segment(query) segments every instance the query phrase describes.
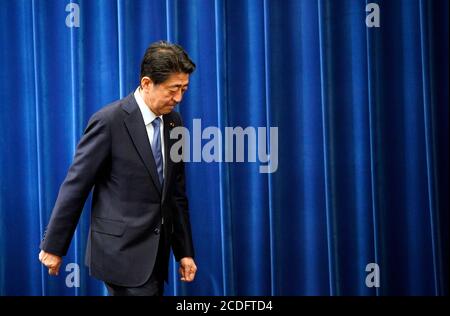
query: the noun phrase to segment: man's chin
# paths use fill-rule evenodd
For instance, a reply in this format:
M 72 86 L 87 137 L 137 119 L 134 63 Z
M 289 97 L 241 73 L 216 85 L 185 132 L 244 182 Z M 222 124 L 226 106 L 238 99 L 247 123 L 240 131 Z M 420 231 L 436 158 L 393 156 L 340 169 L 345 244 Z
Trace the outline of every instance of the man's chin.
M 164 113 L 162 114 L 168 114 L 172 112 L 175 108 L 175 106 L 169 106 L 168 108 L 164 109 Z

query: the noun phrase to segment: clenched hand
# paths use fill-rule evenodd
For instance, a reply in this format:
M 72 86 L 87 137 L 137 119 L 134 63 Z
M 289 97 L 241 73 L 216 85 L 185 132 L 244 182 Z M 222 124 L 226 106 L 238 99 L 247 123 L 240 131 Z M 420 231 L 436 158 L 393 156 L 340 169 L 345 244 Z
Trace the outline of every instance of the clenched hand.
M 49 269 L 48 272 L 51 275 L 57 275 L 59 274 L 59 270 L 62 263 L 62 258 L 44 251 L 43 249 L 39 254 L 39 259 L 41 263 Z
M 187 282 L 191 282 L 194 280 L 197 269 L 196 265 L 192 257 L 185 257 L 180 260 L 180 265 L 179 272 L 181 276 L 181 281 Z

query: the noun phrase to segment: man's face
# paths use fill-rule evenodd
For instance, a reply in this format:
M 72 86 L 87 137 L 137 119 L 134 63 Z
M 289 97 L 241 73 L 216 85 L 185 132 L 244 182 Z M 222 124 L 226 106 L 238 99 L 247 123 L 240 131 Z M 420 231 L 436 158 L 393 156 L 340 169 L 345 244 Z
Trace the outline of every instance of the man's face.
M 183 73 L 175 73 L 170 75 L 168 79 L 157 86 L 147 77 L 143 77 L 141 80 L 142 95 L 145 102 L 157 116 L 170 113 L 182 99 L 184 94 L 188 88 L 189 80 L 189 74 Z

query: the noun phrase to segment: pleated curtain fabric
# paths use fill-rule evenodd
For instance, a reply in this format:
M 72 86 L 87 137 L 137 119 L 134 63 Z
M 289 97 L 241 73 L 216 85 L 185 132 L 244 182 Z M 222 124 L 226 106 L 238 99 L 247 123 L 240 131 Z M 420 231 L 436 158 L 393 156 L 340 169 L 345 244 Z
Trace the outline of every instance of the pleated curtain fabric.
M 193 139 L 194 125 L 201 121 L 201 130 L 214 126 L 224 134 L 227 127 L 264 131 L 269 135 L 270 127 L 278 127 L 277 148 L 269 157 L 278 164 L 275 173 L 260 173 L 261 160 L 248 161 L 252 148 L 246 147 L 244 162 L 193 161 L 186 162 L 187 189 L 198 270 L 196 282 L 187 285 L 179 281 L 177 265 L 172 258 L 166 295 L 448 295 L 448 200 L 449 142 L 448 0 L 439 0 L 123 0 L 0 0 L 0 151 L 0 295 L 107 295 L 103 283 L 90 277 L 83 261 L 89 226 L 89 198 L 58 278 L 51 278 L 38 262 L 39 244 L 61 184 L 72 161 L 75 147 L 91 115 L 103 106 L 134 91 L 139 83 L 140 60 L 149 44 L 162 38 L 182 45 L 197 65 L 182 103 L 178 108 Z M 370 24 L 375 22 L 371 2 L 379 7 L 379 27 Z M 209 141 L 198 136 L 200 146 Z M 72 277 L 79 271 L 78 282 Z

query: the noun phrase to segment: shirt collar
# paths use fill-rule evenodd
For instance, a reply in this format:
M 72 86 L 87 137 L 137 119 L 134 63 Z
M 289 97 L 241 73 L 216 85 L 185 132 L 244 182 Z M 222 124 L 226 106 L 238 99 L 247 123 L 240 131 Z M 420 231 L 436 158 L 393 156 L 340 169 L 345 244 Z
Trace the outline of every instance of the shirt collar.
M 134 96 L 141 112 L 144 120 L 144 124 L 147 125 L 151 123 L 158 116 L 150 110 L 150 109 L 146 104 L 139 92 L 139 87 L 134 91 Z M 161 116 L 163 115 L 159 116 L 162 122 L 163 122 L 163 117 Z

